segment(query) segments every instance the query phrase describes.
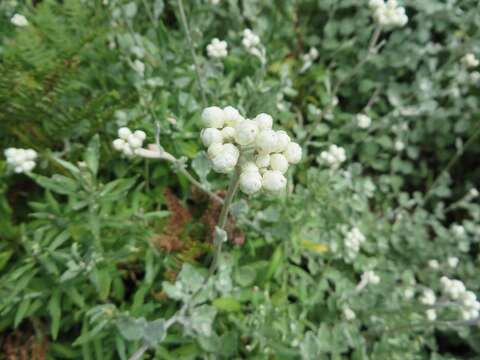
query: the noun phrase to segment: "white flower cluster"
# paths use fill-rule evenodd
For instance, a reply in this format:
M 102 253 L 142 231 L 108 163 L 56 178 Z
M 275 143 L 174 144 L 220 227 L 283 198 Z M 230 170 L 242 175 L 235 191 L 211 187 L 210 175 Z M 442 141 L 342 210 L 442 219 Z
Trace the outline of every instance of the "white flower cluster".
M 310 63 L 317 59 L 319 55 L 319 53 L 317 49 L 313 47 L 312 46 L 309 50 L 309 52 L 301 56 L 304 63 L 310 62 Z
M 361 280 L 359 284 L 357 286 L 357 291 L 361 290 L 369 284 L 376 285 L 380 283 L 380 278 L 373 270 L 369 270 L 364 272 L 361 276 Z
M 346 235 L 344 242 L 345 246 L 347 249 L 347 253 L 349 257 L 353 258 L 359 251 L 361 243 L 365 242 L 365 237 L 357 227 L 353 227 Z
M 18 14 L 14 14 L 14 15 L 10 20 L 10 22 L 14 25 L 20 27 L 24 27 L 29 25 L 28 21 L 24 15 Z
M 38 156 L 36 151 L 32 149 L 11 148 L 7 148 L 4 152 L 6 159 L 8 165 L 12 167 L 15 173 L 21 173 L 28 172 L 34 169 L 36 165 L 35 160 Z
M 356 314 L 355 313 L 352 309 L 348 307 L 344 307 L 343 310 L 343 314 L 345 318 L 347 321 L 351 321 L 355 319 L 356 318 Z
M 254 33 L 251 29 L 245 29 L 243 32 L 243 36 L 242 43 L 245 48 L 247 52 L 259 58 L 263 64 L 266 61 L 265 56 L 265 50 L 261 44 L 260 37 Z
M 343 148 L 333 144 L 331 145 L 330 145 L 329 149 L 320 153 L 320 160 L 329 166 L 334 169 L 338 168 L 345 160 L 346 162 L 346 156 L 345 151 Z
M 475 293 L 471 291 L 467 290 L 463 282 L 459 280 L 454 279 L 450 279 L 444 276 L 441 279 L 442 288 L 443 292 L 453 300 L 457 301 L 460 308 L 461 315 L 464 320 L 470 320 L 478 318 L 480 313 L 480 302 L 478 301 Z
M 217 38 L 214 38 L 209 45 L 208 44 L 206 48 L 207 50 L 207 55 L 211 58 L 218 59 L 225 58 L 228 54 L 228 53 L 227 49 L 228 45 L 226 41 L 222 41 Z
M 357 114 L 356 117 L 357 124 L 360 128 L 364 129 L 368 128 L 371 124 L 372 121 L 370 117 L 365 114 Z
M 402 27 L 406 25 L 408 21 L 408 18 L 404 7 L 399 6 L 397 0 L 387 0 L 386 2 L 383 0 L 370 0 L 369 5 L 373 13 L 373 17 L 376 22 L 381 26 L 389 28 Z
M 144 131 L 138 130 L 132 132 L 128 127 L 123 127 L 118 130 L 118 138 L 112 142 L 114 149 L 121 152 L 127 156 L 131 156 L 135 155 L 135 150 L 142 148 L 144 140 L 146 139 L 146 135 Z
M 425 305 L 434 305 L 436 301 L 436 297 L 435 292 L 431 289 L 425 289 L 423 293 L 419 300 L 420 300 L 421 303 Z
M 461 60 L 464 65 L 468 68 L 473 68 L 477 67 L 480 63 L 480 62 L 473 53 L 469 53 L 465 55 L 464 55 Z
M 301 160 L 302 152 L 301 147 L 296 143 L 291 141 L 286 132 L 272 130 L 273 120 L 271 116 L 263 113 L 258 115 L 252 120 L 244 118 L 237 109 L 228 106 L 223 109 L 213 105 L 203 110 L 202 117 L 204 128 L 201 133 L 202 142 L 208 148 L 207 153 L 216 172 L 223 173 L 232 172 L 237 165 L 240 157 L 240 149 L 244 148 L 253 149 L 251 161 L 246 161 L 242 166 L 242 171 L 240 177 L 240 189 L 247 194 L 253 194 L 262 189 L 272 192 L 282 191 L 286 186 L 286 179 L 284 175 L 290 164 L 296 164 Z

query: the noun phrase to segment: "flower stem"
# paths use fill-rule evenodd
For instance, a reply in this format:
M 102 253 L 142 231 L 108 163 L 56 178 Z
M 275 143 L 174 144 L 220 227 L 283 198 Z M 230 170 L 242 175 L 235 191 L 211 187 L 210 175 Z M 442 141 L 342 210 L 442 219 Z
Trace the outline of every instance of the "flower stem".
M 195 72 L 202 99 L 203 107 L 207 106 L 207 101 L 206 94 L 204 89 L 200 71 L 199 65 L 195 51 L 195 45 L 192 38 L 186 15 L 184 10 L 183 1 L 181 0 L 177 0 L 177 2 L 179 9 L 181 21 L 186 35 L 189 47 L 191 51 L 191 55 L 194 63 Z

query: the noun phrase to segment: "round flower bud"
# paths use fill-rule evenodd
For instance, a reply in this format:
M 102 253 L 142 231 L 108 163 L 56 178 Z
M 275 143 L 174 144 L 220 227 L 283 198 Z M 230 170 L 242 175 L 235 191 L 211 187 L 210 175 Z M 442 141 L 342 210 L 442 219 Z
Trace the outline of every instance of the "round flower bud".
M 247 119 L 238 123 L 235 127 L 235 139 L 238 144 L 243 146 L 252 144 L 255 140 L 258 132 L 258 128 L 256 122 Z
M 293 142 L 292 142 L 288 144 L 287 148 L 284 153 L 284 155 L 289 163 L 294 164 L 296 164 L 300 162 L 302 155 L 302 148 L 297 143 Z
M 251 162 L 246 162 L 242 167 L 242 172 L 244 173 L 251 172 L 255 173 L 259 173 L 259 169 L 257 165 L 255 163 Z
M 225 125 L 230 127 L 234 127 L 240 122 L 245 120 L 240 114 L 238 110 L 231 106 L 228 106 L 223 109 L 224 115 Z
M 283 174 L 288 170 L 289 164 L 289 163 L 284 155 L 280 154 L 272 154 L 270 157 L 270 166 L 272 170 L 276 170 L 282 173 Z
M 221 134 L 223 138 L 223 141 L 227 142 L 230 141 L 234 140 L 235 136 L 235 130 L 233 127 L 227 126 L 221 130 Z
M 223 137 L 221 131 L 215 128 L 206 128 L 201 131 L 201 132 L 200 136 L 204 146 L 208 147 L 213 144 L 216 143 L 222 143 Z
M 262 130 L 258 135 L 256 141 L 256 146 L 259 152 L 262 153 L 269 153 L 274 152 L 277 146 L 277 141 L 276 132 L 272 130 Z
M 112 143 L 113 146 L 115 150 L 120 151 L 122 151 L 127 144 L 126 144 L 125 140 L 121 139 L 115 139 Z
M 261 175 L 257 172 L 251 171 L 246 171 L 248 172 L 243 171 L 240 177 L 239 184 L 241 191 L 249 195 L 253 194 L 257 192 L 261 189 L 262 185 L 262 179 Z
M 209 157 L 211 159 L 215 157 L 224 151 L 224 145 L 221 143 L 212 143 L 208 148 L 207 153 Z
M 264 168 L 269 166 L 270 162 L 270 155 L 268 154 L 261 154 L 256 157 L 256 165 L 260 168 Z
M 263 130 L 267 130 L 272 128 L 273 123 L 273 119 L 270 115 L 265 113 L 261 113 L 254 118 L 254 120 L 257 124 L 260 131 Z
M 14 168 L 14 172 L 17 173 L 22 173 L 24 171 L 22 166 L 17 166 Z
M 132 134 L 129 128 L 125 127 L 123 127 L 118 129 L 118 134 L 119 138 L 124 140 L 128 140 L 129 136 Z
M 204 109 L 201 116 L 204 126 L 204 127 L 211 128 L 222 128 L 224 124 L 224 114 L 223 110 L 219 107 L 215 106 L 211 106 Z
M 232 171 L 235 167 L 237 163 L 239 155 L 239 151 L 234 145 L 230 144 L 225 144 L 223 150 L 219 155 L 215 156 L 212 160 L 213 167 L 216 172 L 223 173 L 228 173 Z
M 28 172 L 32 170 L 35 166 L 35 162 L 30 160 L 26 161 L 21 165 L 21 166 L 24 172 Z
M 26 155 L 23 149 L 19 149 L 15 154 L 13 158 L 13 161 L 18 164 L 24 162 L 26 159 Z
M 15 148 L 7 148 L 4 152 L 5 157 L 10 158 L 8 157 L 13 157 L 17 151 L 17 149 Z
M 273 170 L 268 170 L 270 171 L 267 171 L 263 174 L 262 183 L 263 188 L 268 191 L 273 192 L 277 192 L 282 190 L 285 189 L 287 182 L 286 178 L 283 176 L 281 172 Z
M 235 145 L 231 144 L 225 144 L 224 147 L 224 151 L 228 153 L 233 155 L 236 159 L 237 161 L 240 153 L 238 149 Z
M 123 154 L 127 156 L 133 156 L 134 154 L 134 152 L 132 148 L 127 144 L 123 149 Z
M 128 143 L 132 149 L 134 149 L 141 148 L 142 146 L 143 141 L 135 136 L 133 133 L 128 139 Z
M 277 144 L 276 145 L 275 152 L 282 152 L 286 150 L 288 146 L 291 141 L 290 138 L 286 132 L 282 130 L 278 131 L 276 131 Z
M 142 141 L 144 141 L 146 138 L 146 133 L 144 131 L 140 130 L 136 130 L 133 134 L 134 136 Z
M 29 160 L 33 160 L 37 158 L 37 152 L 35 150 L 31 149 L 27 149 L 26 152 L 26 158 Z

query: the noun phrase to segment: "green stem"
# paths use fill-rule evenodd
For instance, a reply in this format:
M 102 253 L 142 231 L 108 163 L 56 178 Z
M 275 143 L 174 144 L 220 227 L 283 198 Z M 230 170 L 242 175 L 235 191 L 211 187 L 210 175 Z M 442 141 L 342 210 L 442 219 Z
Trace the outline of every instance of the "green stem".
M 228 216 L 231 204 L 238 189 L 239 182 L 241 170 L 240 161 L 239 161 L 236 167 L 228 188 L 227 194 L 224 200 L 224 203 L 220 213 L 218 222 L 217 227 L 223 230 L 227 224 Z M 219 258 L 221 254 L 223 243 L 223 239 L 215 238 L 215 251 L 213 260 L 210 266 L 209 273 L 209 277 L 214 273 L 217 267 Z
M 191 55 L 194 63 L 195 72 L 202 99 L 203 107 L 207 106 L 207 100 L 205 91 L 203 85 L 199 65 L 195 51 L 195 45 L 192 39 L 191 34 L 189 27 L 182 0 L 177 0 L 177 2 L 179 9 L 182 25 L 184 29 L 187 39 L 189 47 L 191 51 Z

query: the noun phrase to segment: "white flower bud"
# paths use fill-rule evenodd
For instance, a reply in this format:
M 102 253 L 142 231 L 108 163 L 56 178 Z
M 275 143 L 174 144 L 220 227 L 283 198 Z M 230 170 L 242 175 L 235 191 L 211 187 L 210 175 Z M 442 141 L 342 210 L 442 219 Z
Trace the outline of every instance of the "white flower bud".
M 123 154 L 127 156 L 129 156 L 129 157 L 134 155 L 134 152 L 132 148 L 126 144 L 127 146 L 126 145 L 123 149 Z
M 233 127 L 227 126 L 221 130 L 221 134 L 223 138 L 223 141 L 226 142 L 233 141 L 235 137 L 235 130 Z
M 270 155 L 268 154 L 259 154 L 256 158 L 256 165 L 260 168 L 264 168 L 269 166 L 270 164 Z
M 128 140 L 129 136 L 132 134 L 129 128 L 125 127 L 122 127 L 118 129 L 118 134 L 119 138 L 124 140 Z
M 128 137 L 128 143 L 132 149 L 142 148 L 143 141 L 135 136 L 136 135 L 132 134 Z
M 23 164 L 21 166 L 24 172 L 28 172 L 32 170 L 35 166 L 35 162 L 30 160 L 23 162 Z
M 283 174 L 288 170 L 289 164 L 289 163 L 284 155 L 280 154 L 274 154 L 270 155 L 270 166 L 272 170 L 276 170 L 282 173 Z
M 206 128 L 201 131 L 200 137 L 204 145 L 204 146 L 208 147 L 213 144 L 216 143 L 222 143 L 223 139 L 223 137 L 221 131 L 215 128 Z
M 299 144 L 298 144 L 294 142 L 290 142 L 287 147 L 287 148 L 284 153 L 284 155 L 289 163 L 294 164 L 296 164 L 300 162 L 302 157 L 302 149 Z
M 13 158 L 14 162 L 18 164 L 21 163 L 23 163 L 26 159 L 26 155 L 24 150 L 22 149 L 18 149 L 18 150 L 15 154 Z
M 273 122 L 273 118 L 268 114 L 264 113 L 261 113 L 254 118 L 254 120 L 257 124 L 260 131 L 272 129 Z
M 210 159 L 211 157 L 211 159 L 223 152 L 224 145 L 221 143 L 214 143 L 209 146 L 207 152 Z
M 4 154 L 6 158 L 10 158 L 14 156 L 17 151 L 17 149 L 15 148 L 7 148 L 4 152 Z M 8 162 L 8 159 L 7 160 Z
M 434 309 L 427 309 L 426 312 L 426 316 L 429 321 L 435 321 L 437 317 L 436 310 Z
M 243 164 L 242 168 L 242 172 L 245 173 L 250 172 L 259 173 L 259 169 L 257 165 L 255 163 L 251 162 L 246 162 L 248 163 Z
M 458 257 L 449 257 L 447 260 L 449 267 L 454 268 L 456 268 L 459 262 L 459 261 Z
M 249 195 L 253 194 L 257 192 L 261 189 L 262 185 L 262 178 L 257 169 L 257 172 L 253 171 L 243 171 L 240 177 L 239 184 L 241 191 Z
M 33 160 L 37 158 L 37 152 L 35 150 L 31 149 L 27 149 L 26 152 L 26 159 L 31 160 Z
M 256 141 L 256 146 L 257 150 L 261 153 L 267 153 L 267 154 L 271 153 L 276 150 L 277 145 L 277 141 L 276 132 L 272 130 L 262 130 L 258 135 Z
M 224 115 L 225 125 L 227 126 L 234 127 L 240 122 L 246 120 L 242 117 L 237 109 L 231 106 L 228 106 L 223 109 Z
M 268 191 L 273 192 L 277 192 L 281 191 L 286 188 L 287 181 L 286 179 L 281 172 L 273 170 L 268 170 L 270 171 L 267 171 L 263 174 L 262 183 L 263 188 Z
M 224 114 L 223 110 L 219 107 L 215 106 L 211 106 L 204 109 L 201 116 L 205 128 L 222 128 L 224 124 Z
M 356 315 L 354 311 L 348 307 L 346 307 L 343 309 L 343 313 L 344 315 L 346 320 L 351 321 L 355 319 L 356 317 Z
M 225 144 L 221 153 L 216 156 L 212 158 L 213 167 L 216 172 L 223 173 L 228 173 L 232 171 L 235 167 L 238 161 L 239 155 L 239 150 L 235 145 L 231 144 Z
M 139 139 L 143 142 L 146 138 L 146 133 L 144 131 L 140 130 L 136 130 L 133 134 L 135 137 Z
M 358 127 L 364 129 L 368 128 L 371 124 L 372 121 L 370 117 L 364 114 L 357 114 L 356 118 Z
M 276 131 L 277 142 L 275 150 L 275 152 L 284 152 L 287 148 L 291 141 L 290 138 L 286 132 L 282 130 L 278 131 Z
M 256 122 L 247 119 L 239 123 L 235 126 L 235 139 L 238 144 L 244 146 L 252 144 L 255 140 L 258 133 L 258 127 Z
M 28 21 L 24 15 L 18 14 L 14 14 L 14 15 L 10 20 L 11 23 L 16 26 L 21 27 L 27 26 L 29 24 Z
M 112 143 L 113 146 L 115 150 L 120 151 L 122 151 L 127 144 L 124 139 L 115 139 Z

